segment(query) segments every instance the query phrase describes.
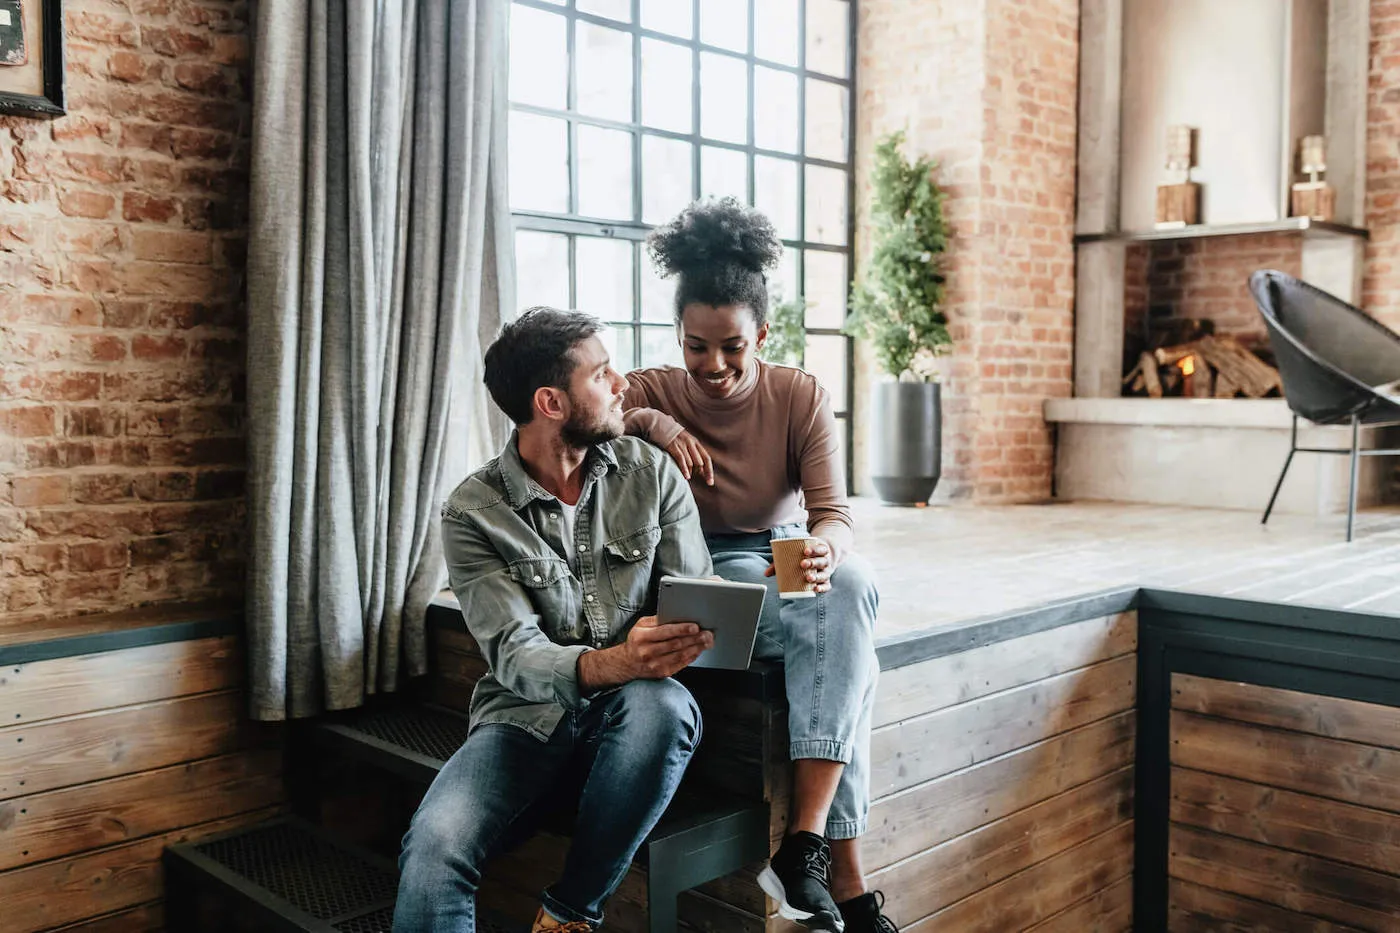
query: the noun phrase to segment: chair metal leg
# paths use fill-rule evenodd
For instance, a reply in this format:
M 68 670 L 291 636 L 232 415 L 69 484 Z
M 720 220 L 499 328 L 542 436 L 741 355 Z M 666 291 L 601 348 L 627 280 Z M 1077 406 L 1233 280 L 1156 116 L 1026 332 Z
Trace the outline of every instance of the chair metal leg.
M 1360 462 L 1359 447 L 1359 438 L 1360 418 L 1356 415 L 1352 415 L 1352 439 L 1350 457 L 1350 483 L 1348 504 L 1346 541 L 1351 542 L 1353 538 L 1354 517 L 1356 504 Z
M 1260 524 L 1266 524 L 1269 518 L 1297 448 L 1297 417 L 1296 413 L 1293 417 L 1289 452 L 1272 493 Z

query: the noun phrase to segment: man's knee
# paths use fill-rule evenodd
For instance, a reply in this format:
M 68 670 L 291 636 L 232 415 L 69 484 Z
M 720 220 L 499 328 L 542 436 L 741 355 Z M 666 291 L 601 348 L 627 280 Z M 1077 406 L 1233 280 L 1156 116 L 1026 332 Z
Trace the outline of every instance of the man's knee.
M 691 752 L 699 742 L 702 728 L 701 714 L 697 703 L 688 690 L 676 680 L 667 678 L 659 680 L 636 680 L 624 685 L 618 692 L 619 709 L 609 716 L 610 723 L 628 730 L 644 733 L 654 739 L 678 745 Z
M 475 891 L 480 882 L 484 847 L 475 839 L 467 819 L 469 808 L 437 807 L 420 809 L 415 815 L 404 839 L 400 860 L 400 869 L 405 878 L 412 878 L 415 884 L 431 885 L 437 880 L 449 878 L 454 885 L 463 885 L 470 891 Z

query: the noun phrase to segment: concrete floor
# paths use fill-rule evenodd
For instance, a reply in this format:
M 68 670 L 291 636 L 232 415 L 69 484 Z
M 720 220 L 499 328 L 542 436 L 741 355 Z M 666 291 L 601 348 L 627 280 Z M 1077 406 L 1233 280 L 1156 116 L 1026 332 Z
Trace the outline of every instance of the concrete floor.
M 1400 617 L 1400 508 L 1379 508 L 1357 513 L 1355 541 L 1345 542 L 1345 516 L 1274 515 L 1264 527 L 1257 512 L 1095 502 L 1069 502 L 1022 506 L 898 508 L 859 498 L 853 501 L 858 551 L 875 564 L 881 585 L 880 640 L 940 628 L 1112 588 L 1138 585 L 1241 598 L 1348 609 Z

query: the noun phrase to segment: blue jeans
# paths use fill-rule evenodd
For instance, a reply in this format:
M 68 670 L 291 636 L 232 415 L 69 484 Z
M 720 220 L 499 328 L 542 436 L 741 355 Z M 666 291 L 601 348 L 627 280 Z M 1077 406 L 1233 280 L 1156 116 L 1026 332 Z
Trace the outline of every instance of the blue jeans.
M 688 691 L 675 680 L 637 680 L 595 699 L 583 711 L 566 714 L 545 743 L 520 728 L 490 723 L 476 728 L 432 783 L 411 822 L 399 861 L 401 877 L 392 929 L 397 933 L 475 933 L 475 896 L 486 860 L 528 835 L 542 813 L 578 799 L 575 829 L 562 877 L 542 894 L 542 906 L 558 919 L 602 923 L 604 903 L 622 881 L 634 855 L 671 800 L 701 735 L 700 711 Z
M 790 759 L 827 759 L 845 763 L 825 831 L 829 839 L 852 839 L 865 833 L 869 808 L 869 767 L 871 720 L 878 674 L 874 637 L 878 597 L 871 566 L 857 555 L 850 555 L 831 577 L 831 590 L 806 599 L 780 599 L 775 578 L 762 576 L 771 559 L 771 539 L 808 536 L 804 525 L 787 525 L 773 529 L 770 533 L 707 535 L 716 574 L 728 580 L 763 583 L 768 588 L 755 647 L 755 658 L 783 662 L 789 712 Z

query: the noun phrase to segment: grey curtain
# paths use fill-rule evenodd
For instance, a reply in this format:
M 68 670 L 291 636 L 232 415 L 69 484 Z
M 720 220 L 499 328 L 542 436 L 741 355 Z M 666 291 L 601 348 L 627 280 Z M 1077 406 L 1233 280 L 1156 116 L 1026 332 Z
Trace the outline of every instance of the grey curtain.
M 247 605 L 252 716 L 275 720 L 353 706 L 425 668 L 424 609 L 446 581 L 438 530 L 439 502 L 472 461 L 494 451 L 502 427 L 489 416 L 480 378 L 482 349 L 513 302 L 505 159 L 507 1 L 503 0 L 274 0 L 255 9 L 253 140 L 248 272 L 249 558 Z

